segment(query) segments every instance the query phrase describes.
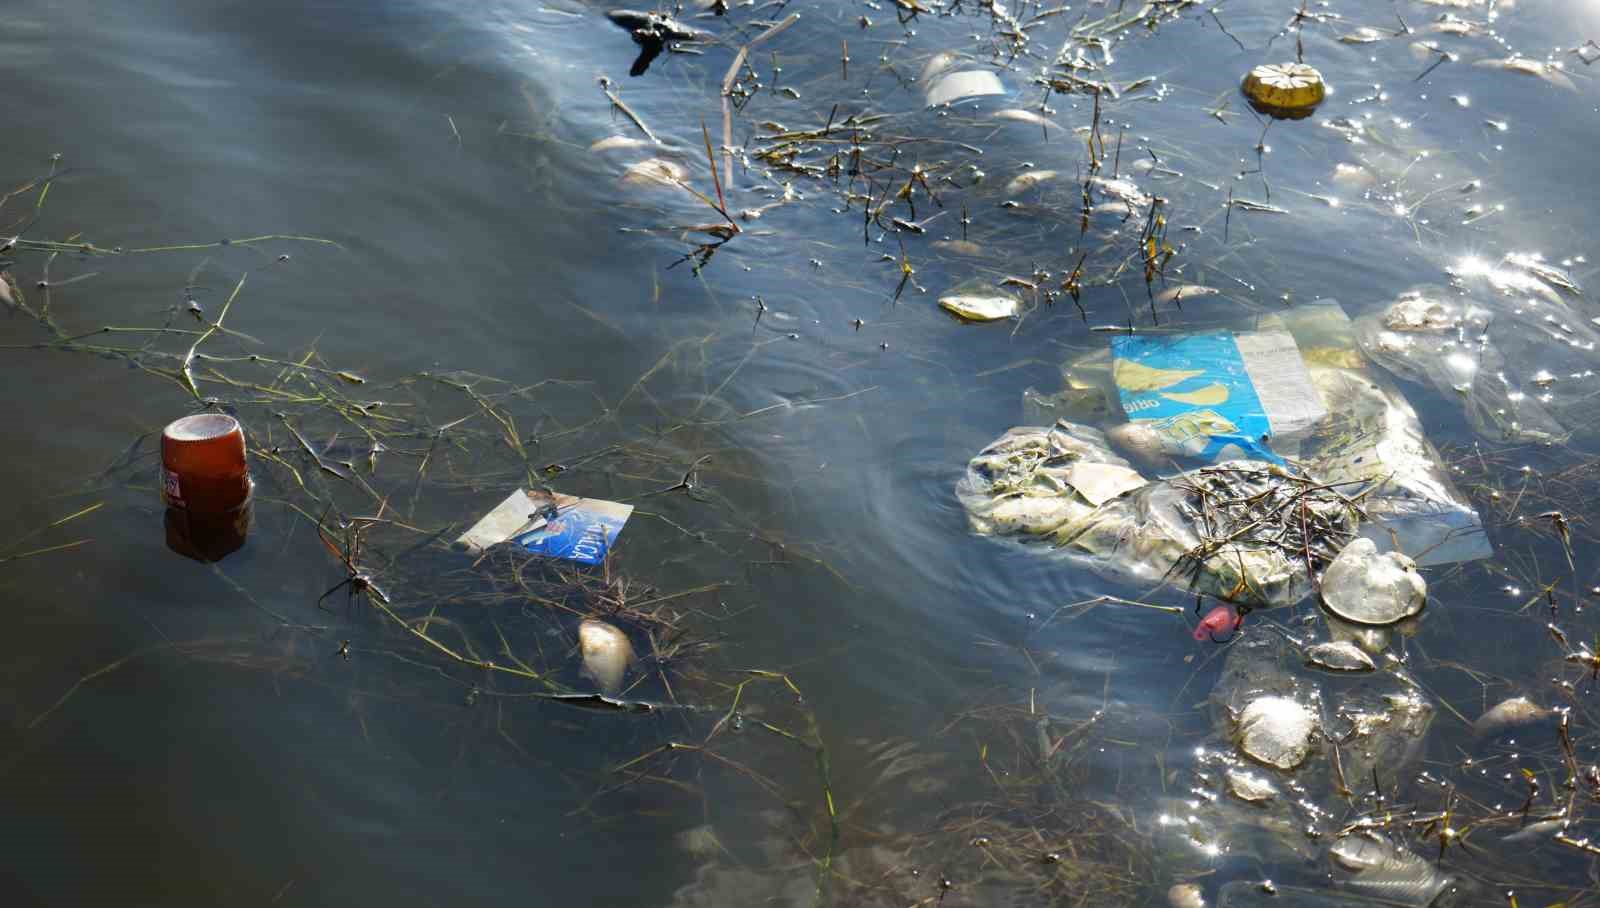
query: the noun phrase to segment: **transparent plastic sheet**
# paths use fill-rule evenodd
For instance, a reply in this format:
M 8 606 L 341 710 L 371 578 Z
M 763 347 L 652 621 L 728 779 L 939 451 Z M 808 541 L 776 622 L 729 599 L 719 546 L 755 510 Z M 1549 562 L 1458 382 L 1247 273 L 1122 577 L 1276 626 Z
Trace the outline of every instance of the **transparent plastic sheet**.
M 1575 381 L 1590 377 L 1600 362 L 1600 332 L 1558 298 L 1528 297 L 1493 311 L 1443 287 L 1423 286 L 1407 291 L 1382 310 L 1358 318 L 1354 325 L 1362 352 L 1399 378 L 1434 387 L 1445 397 L 1463 402 L 1466 417 L 1477 435 L 1498 441 L 1558 443 L 1573 437 L 1594 441 L 1595 431 L 1590 428 L 1594 392 L 1572 390 Z

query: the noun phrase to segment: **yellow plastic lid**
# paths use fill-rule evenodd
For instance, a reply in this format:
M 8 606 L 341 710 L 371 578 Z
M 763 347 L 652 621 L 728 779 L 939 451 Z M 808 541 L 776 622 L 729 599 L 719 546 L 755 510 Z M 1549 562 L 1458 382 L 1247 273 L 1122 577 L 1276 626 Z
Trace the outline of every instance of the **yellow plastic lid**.
M 1257 66 L 1244 78 L 1243 91 L 1253 104 L 1269 113 L 1293 117 L 1307 115 L 1325 98 L 1325 85 L 1321 74 L 1312 66 L 1302 63 L 1276 63 Z

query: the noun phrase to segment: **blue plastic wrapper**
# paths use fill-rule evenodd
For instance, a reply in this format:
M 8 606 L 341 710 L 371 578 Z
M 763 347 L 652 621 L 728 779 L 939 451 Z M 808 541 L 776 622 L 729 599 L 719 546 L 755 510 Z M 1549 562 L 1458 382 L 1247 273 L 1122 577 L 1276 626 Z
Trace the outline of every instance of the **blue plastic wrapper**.
M 546 520 L 543 526 L 513 537 L 513 541 L 530 552 L 595 566 L 602 563 L 633 509 L 632 506 L 604 500 L 582 499 L 568 509 L 563 509 L 553 518 Z

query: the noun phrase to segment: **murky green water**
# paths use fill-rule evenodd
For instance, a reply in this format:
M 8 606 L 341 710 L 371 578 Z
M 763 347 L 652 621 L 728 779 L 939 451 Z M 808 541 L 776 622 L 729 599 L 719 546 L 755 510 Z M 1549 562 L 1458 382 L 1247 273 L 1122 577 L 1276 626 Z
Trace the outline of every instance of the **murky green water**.
M 1385 831 L 1432 859 L 1442 824 L 1469 834 L 1439 860 L 1456 904 L 1587 904 L 1596 734 L 1588 662 L 1562 659 L 1591 640 L 1593 444 L 1524 445 L 1476 436 L 1458 399 L 1412 382 L 1401 385 L 1492 530 L 1494 559 L 1427 570 L 1433 599 L 1416 633 L 1390 648 L 1437 710 L 1414 763 L 1322 801 L 1321 839 L 1242 823 L 1192 847 L 1161 834 L 1161 818 L 1215 781 L 1203 750 L 1220 746 L 1205 706 L 1227 651 L 1190 638 L 1193 617 L 1106 606 L 1067 620 L 1059 607 L 1106 593 L 1189 609 L 1191 596 L 1114 583 L 1046 551 L 974 537 L 952 490 L 974 452 L 1021 419 L 1024 388 L 1059 389 L 1061 364 L 1107 345 L 1089 326 L 1151 322 L 1138 240 L 1146 211 L 1079 222 L 1093 102 L 1084 92 L 1048 97 L 1050 127 L 992 114 L 1040 107 L 1038 77 L 1064 48 L 1085 56 L 1079 75 L 1125 89 L 1102 105 L 1103 176 L 1120 173 L 1167 201 L 1168 279 L 1219 287 L 1221 294 L 1158 311 L 1163 328 L 1218 323 L 1332 296 L 1358 315 L 1456 273 L 1465 293 L 1490 308 L 1524 305 L 1461 263 L 1535 252 L 1588 286 L 1596 221 L 1586 175 L 1600 96 L 1579 45 L 1600 30 L 1600 6 L 1585 2 L 1331 2 L 1307 9 L 1257 2 L 1015 8 L 1029 39 L 1015 47 L 990 9 L 795 2 L 680 15 L 712 39 L 627 77 L 637 47 L 594 6 L 548 4 L 86 4 L 19 1 L 0 24 L 7 142 L 0 221 L 23 302 L 0 321 L 7 425 L 0 575 L 10 632 L 0 667 L 0 796 L 6 904 L 158 903 L 913 904 L 1160 904 L 1172 883 L 1316 885 L 1327 879 L 1326 837 L 1359 818 L 1409 810 Z M 212 568 L 170 554 L 162 538 L 154 433 L 200 405 L 171 370 L 238 286 L 225 326 L 202 350 L 316 366 L 199 360 L 196 390 L 241 415 L 256 447 L 257 521 L 247 548 Z M 554 606 L 506 592 L 513 563 L 480 565 L 438 544 L 529 480 L 636 505 L 602 595 Z M 519 660 L 558 687 L 579 688 L 576 611 L 647 607 L 659 624 L 619 616 L 644 656 L 630 698 L 696 707 L 643 714 L 586 711 L 528 696 L 551 688 L 502 670 Z M 697 270 L 685 258 L 722 217 L 687 191 L 619 184 L 628 165 L 662 154 L 714 199 L 701 130 L 722 147 L 721 81 L 741 45 L 794 12 L 801 18 L 748 56 L 733 115 L 728 209 L 741 229 Z M 1237 91 L 1255 64 L 1294 58 L 1297 39 L 1334 90 L 1313 118 L 1264 125 Z M 1088 252 L 1081 306 L 1027 292 L 1021 321 L 960 325 L 934 303 L 951 286 L 1016 277 L 1055 288 Z M 347 574 L 315 532 L 322 516 L 390 518 L 366 532 L 368 562 L 395 611 L 324 592 Z M 952 49 L 1001 74 L 1007 97 L 926 111 L 917 77 L 932 56 Z M 1513 694 L 1570 710 L 1570 761 L 1552 722 L 1500 740 L 1475 740 L 1469 722 Z M 1569 803 L 1570 842 L 1517 840 L 1527 769 L 1539 783 L 1529 816 Z M 1569 370 L 1539 389 L 1582 420 L 1595 376 Z M 823 127 L 786 170 L 759 156 L 777 134 Z M 662 144 L 592 151 L 605 137 L 643 138 L 604 93 L 602 77 Z M 1314 606 L 1250 617 L 1312 633 Z M 1540 75 L 1477 64 L 1514 55 L 1561 64 Z M 1512 366 L 1529 375 L 1544 343 L 1531 334 Z M 1028 169 L 1061 175 L 1031 190 L 1006 189 Z M 320 470 L 289 428 L 303 429 L 332 470 Z M 455 659 L 405 631 L 402 620 L 454 648 Z M 1570 522 L 1572 566 L 1548 516 Z M 1592 302 L 1561 293 L 1583 327 Z M 1102 46 L 1067 40 L 1093 21 Z M 1284 211 L 1228 209 L 1230 195 Z M 167 331 L 84 335 L 107 325 Z

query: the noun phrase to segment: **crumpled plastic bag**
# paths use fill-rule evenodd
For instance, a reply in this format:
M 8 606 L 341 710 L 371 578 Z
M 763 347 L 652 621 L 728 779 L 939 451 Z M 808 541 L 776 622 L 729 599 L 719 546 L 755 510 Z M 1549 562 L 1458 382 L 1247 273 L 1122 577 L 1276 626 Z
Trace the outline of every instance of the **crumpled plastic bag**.
M 1098 568 L 1140 580 L 1182 582 L 1193 592 L 1251 607 L 1272 607 L 1298 602 L 1310 595 L 1312 587 L 1306 563 L 1268 540 L 1280 525 L 1267 522 L 1254 531 L 1225 534 L 1233 539 L 1219 545 L 1209 545 L 1210 535 L 1202 535 L 1200 509 L 1205 507 L 1189 486 L 1195 475 L 1229 474 L 1233 494 L 1241 498 L 1271 493 L 1282 470 L 1262 461 L 1235 460 L 1146 484 L 1058 527 L 1053 538 L 1058 546 L 1088 557 Z
M 1044 535 L 1089 512 L 1115 495 L 1142 486 L 1147 480 L 1111 450 L 1103 434 L 1094 428 L 1059 421 L 1052 427 L 1015 427 L 984 448 L 969 464 L 966 475 L 957 485 L 957 495 L 966 509 L 974 532 L 985 535 Z
M 1138 580 L 1183 582 L 1199 593 L 1253 607 L 1269 607 L 1301 601 L 1312 592 L 1306 560 L 1270 539 L 1280 524 L 1267 524 L 1235 534 L 1237 527 L 1212 526 L 1221 535 L 1233 537 L 1218 544 L 1203 533 L 1199 484 L 1226 484 L 1228 497 L 1258 497 L 1265 504 L 1290 495 L 1295 483 L 1281 467 L 1257 461 L 1231 461 L 1169 478 L 1148 481 L 1111 450 L 1103 432 L 1060 420 L 1052 427 L 1013 427 L 974 457 L 956 490 L 975 533 L 1048 541 L 1102 573 Z M 1323 517 L 1338 498 L 1327 494 L 1307 504 Z M 1340 545 L 1353 534 L 1354 520 L 1343 521 Z M 1331 561 L 1332 550 L 1320 554 Z

